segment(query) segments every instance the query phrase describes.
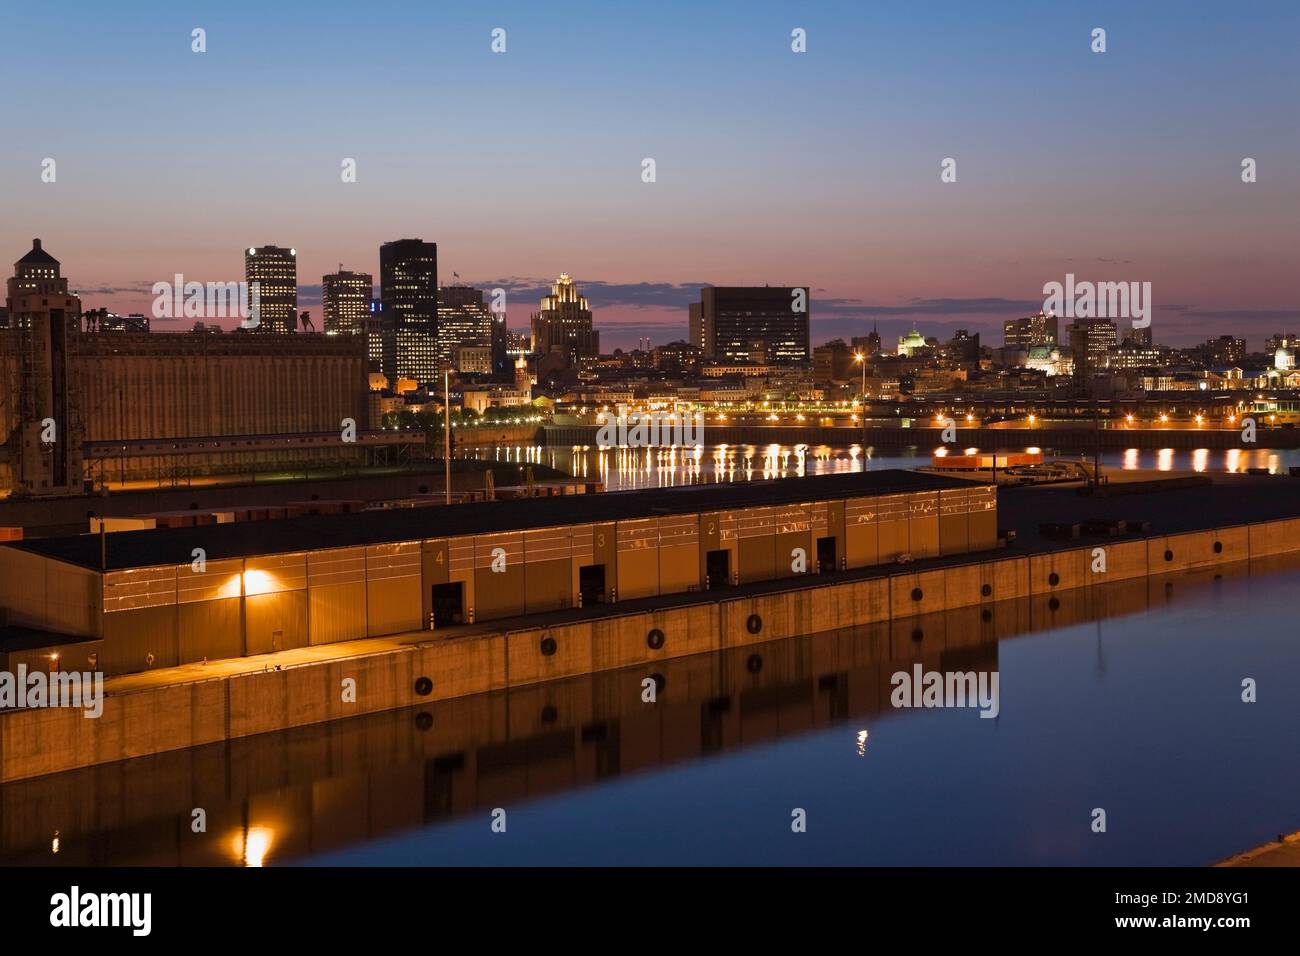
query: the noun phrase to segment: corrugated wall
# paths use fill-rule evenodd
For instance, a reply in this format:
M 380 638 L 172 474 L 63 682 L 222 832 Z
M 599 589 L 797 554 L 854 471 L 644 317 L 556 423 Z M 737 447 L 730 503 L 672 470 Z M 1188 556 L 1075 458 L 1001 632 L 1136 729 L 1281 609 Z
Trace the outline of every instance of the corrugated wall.
M 518 615 L 526 611 L 523 535 L 520 531 L 499 534 L 475 536 L 474 545 L 475 619 L 480 620 Z
M 617 522 L 617 562 L 618 600 L 626 600 L 660 594 L 659 576 L 658 533 L 657 519 L 648 518 Z
M 367 617 L 367 635 L 374 636 L 422 629 L 422 586 L 420 541 L 375 545 L 366 547 Z
M 315 645 L 351 639 L 368 632 L 368 591 L 366 573 L 366 550 L 362 547 L 329 549 L 307 555 L 309 643 Z
M 15 621 L 56 629 L 56 622 L 104 635 L 99 666 L 111 674 L 429 628 L 433 586 L 447 582 L 462 583 L 465 619 L 488 620 L 576 606 L 580 567 L 604 565 L 607 596 L 625 600 L 703 588 L 708 552 L 728 550 L 733 581 L 750 582 L 817 572 L 819 539 L 834 538 L 837 563 L 852 568 L 891 562 L 908 553 L 914 558 L 993 548 L 997 533 L 996 490 L 976 484 L 969 488 L 571 526 L 459 538 L 417 541 L 209 562 L 202 572 L 183 564 L 109 573 L 103 577 L 102 625 L 96 615 L 100 575 L 10 549 L 0 549 L 0 592 Z

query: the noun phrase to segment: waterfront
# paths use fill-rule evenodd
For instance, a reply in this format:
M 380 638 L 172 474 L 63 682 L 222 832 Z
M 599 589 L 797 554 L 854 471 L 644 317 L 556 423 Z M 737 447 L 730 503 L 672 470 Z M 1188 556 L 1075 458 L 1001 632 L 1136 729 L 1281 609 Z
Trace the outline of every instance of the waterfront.
M 623 490 L 730 481 L 743 481 L 860 471 L 865 460 L 867 470 L 912 469 L 929 464 L 934 448 L 882 449 L 868 448 L 864 457 L 862 446 L 796 445 L 771 444 L 767 445 L 713 445 L 698 449 L 560 447 L 539 445 L 472 448 L 462 450 L 462 455 L 512 465 L 542 464 L 580 478 L 603 482 L 607 490 Z M 1261 467 L 1273 474 L 1285 474 L 1290 467 L 1300 466 L 1300 450 L 1286 449 L 1175 450 L 1171 449 L 1103 451 L 1102 466 L 1126 471 L 1242 473 Z M 1060 450 L 1059 457 L 1080 459 L 1080 452 Z
M 1300 647 L 1291 635 L 1291 595 L 1300 579 L 1293 569 L 1245 577 L 1246 565 L 1066 592 L 1054 608 L 1024 600 L 942 614 L 703 655 L 302 728 L 0 786 L 1 857 L 11 863 L 421 863 L 1208 864 L 1296 827 L 1300 769 L 1287 759 L 1300 704 L 1288 691 L 1300 676 Z M 890 675 L 918 662 L 930 668 L 1000 672 L 1000 715 L 983 720 L 975 710 L 894 710 L 889 706 Z M 642 703 L 642 681 L 649 673 L 661 690 L 658 704 Z M 1259 680 L 1259 703 L 1241 703 L 1242 677 Z M 507 834 L 490 831 L 490 812 L 499 806 L 508 812 Z M 789 832 L 793 807 L 808 811 L 808 833 Z M 1106 834 L 1088 829 L 1094 807 L 1108 810 Z M 207 832 L 191 833 L 195 807 L 206 810 Z

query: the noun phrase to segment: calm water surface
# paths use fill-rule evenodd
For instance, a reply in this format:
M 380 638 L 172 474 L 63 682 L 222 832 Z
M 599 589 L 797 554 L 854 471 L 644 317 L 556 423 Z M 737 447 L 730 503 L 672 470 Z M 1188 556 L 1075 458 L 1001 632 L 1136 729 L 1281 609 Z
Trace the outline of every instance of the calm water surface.
M 928 465 L 933 449 L 867 449 L 865 456 L 861 446 L 842 447 L 772 444 L 707 446 L 702 449 L 577 449 L 570 447 L 530 446 L 472 449 L 464 452 L 480 459 L 529 464 L 543 464 L 576 476 L 604 482 L 607 491 L 729 481 L 756 480 L 853 471 L 880 470 Z M 1129 470 L 1220 472 L 1244 472 L 1250 468 L 1265 468 L 1274 473 L 1285 472 L 1290 466 L 1300 466 L 1300 450 L 1241 449 L 1219 450 L 1129 450 L 1103 453 L 1102 465 Z
M 1300 827 L 1300 763 L 1293 758 L 1300 713 L 1300 639 L 1294 624 L 1300 570 L 1238 569 L 1062 593 L 1056 609 L 1041 601 L 997 604 L 989 621 L 974 609 L 682 659 L 183 751 L 0 787 L 0 861 L 11 863 L 289 864 L 1206 864 Z M 998 671 L 1001 714 L 985 720 L 973 709 L 900 710 L 890 706 L 890 676 L 918 661 L 928 670 Z M 654 674 L 663 685 L 659 704 L 641 703 L 641 680 Z M 1108 815 L 1107 833 L 1090 832 L 1091 812 L 1100 806 Z M 207 810 L 208 832 L 191 833 L 193 807 Z M 1241 702 L 1242 679 L 1258 681 L 1258 703 Z M 807 833 L 790 832 L 792 809 L 807 811 Z M 506 810 L 507 833 L 489 830 L 494 808 Z

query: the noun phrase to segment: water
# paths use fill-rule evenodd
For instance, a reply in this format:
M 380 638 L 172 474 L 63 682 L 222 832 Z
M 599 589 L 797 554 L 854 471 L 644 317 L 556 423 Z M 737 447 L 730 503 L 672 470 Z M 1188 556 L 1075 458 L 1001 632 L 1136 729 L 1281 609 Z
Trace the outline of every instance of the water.
M 1063 592 L 1056 608 L 1041 600 L 999 604 L 987 622 L 973 609 L 688 658 L 214 745 L 0 787 L 0 861 L 8 863 L 288 864 L 1095 864 L 1204 865 L 1300 827 L 1300 762 L 1293 760 L 1300 717 L 1300 644 L 1293 626 L 1297 568 L 1249 576 L 1238 566 L 1218 572 Z M 971 709 L 893 709 L 890 676 L 917 661 L 927 669 L 999 672 L 1000 714 L 987 720 Z M 663 684 L 658 704 L 641 702 L 641 680 L 653 671 Z M 1242 703 L 1242 679 L 1258 680 L 1258 703 Z M 191 833 L 193 807 L 207 811 L 207 833 Z M 792 809 L 807 811 L 807 833 L 791 833 Z M 1107 811 L 1106 833 L 1091 832 L 1094 807 Z M 505 810 L 507 833 L 491 832 L 492 811 Z
M 861 470 L 864 459 L 869 471 L 929 465 L 932 448 L 868 449 L 864 457 L 861 445 L 845 447 L 770 444 L 766 445 L 716 445 L 698 449 L 610 449 L 534 446 L 467 449 L 461 452 L 476 458 L 514 463 L 546 465 L 577 477 L 604 482 L 606 490 L 622 490 L 691 484 L 792 477 Z M 1242 449 L 1216 450 L 1128 450 L 1102 453 L 1102 465 L 1127 470 L 1222 472 L 1244 473 L 1248 468 L 1266 468 L 1272 473 L 1284 473 L 1289 467 L 1300 466 L 1300 450 Z

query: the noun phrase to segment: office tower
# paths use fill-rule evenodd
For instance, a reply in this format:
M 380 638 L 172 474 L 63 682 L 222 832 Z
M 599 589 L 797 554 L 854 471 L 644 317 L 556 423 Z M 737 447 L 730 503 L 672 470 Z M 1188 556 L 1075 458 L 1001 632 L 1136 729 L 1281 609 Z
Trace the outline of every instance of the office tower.
M 575 281 L 567 274 L 561 274 L 549 295 L 542 297 L 539 311 L 532 316 L 532 351 L 541 357 L 553 353 L 564 353 L 566 364 L 575 367 L 591 366 L 599 356 L 599 335 L 593 328 L 593 316 L 587 299 L 579 294 Z
M 5 292 L 10 328 L 0 335 L 0 370 L 4 377 L 0 396 L 0 437 L 8 466 L 13 471 L 5 476 L 17 493 L 38 495 L 82 491 L 81 422 L 69 381 L 75 366 L 73 352 L 81 318 L 81 300 L 69 292 L 68 280 L 61 276 L 60 262 L 43 250 L 39 239 L 33 239 L 32 249 L 16 262 Z
M 966 329 L 958 329 L 948 344 L 949 351 L 953 361 L 962 364 L 978 364 L 981 350 L 979 333 L 970 334 Z
M 380 250 L 380 296 L 383 306 L 381 315 L 382 369 L 393 383 L 400 377 L 413 379 L 423 384 L 437 381 L 440 369 L 437 346 L 438 293 L 437 244 L 414 238 L 383 243 Z
M 369 304 L 369 314 L 362 324 L 366 336 L 368 361 L 370 370 L 383 373 L 384 345 L 386 335 L 383 308 L 383 303 L 381 299 L 372 299 Z
M 297 325 L 297 270 L 295 249 L 268 245 L 248 248 L 245 253 L 245 274 L 249 289 L 249 298 L 252 303 L 254 283 L 257 283 L 260 314 L 258 330 L 276 332 L 296 331 Z
M 882 340 L 877 326 L 873 323 L 873 331 L 866 336 L 856 336 L 851 339 L 851 345 L 855 353 L 862 353 L 866 358 L 879 354 L 882 349 Z
M 491 341 L 492 363 L 492 375 L 497 376 L 512 375 L 513 359 L 509 353 L 510 333 L 507 326 L 507 316 L 505 312 L 492 313 L 492 334 Z
M 813 381 L 819 384 L 827 384 L 846 381 L 857 372 L 858 367 L 852 348 L 840 339 L 836 339 L 813 349 Z
M 1074 365 L 1075 379 L 1081 385 L 1086 387 L 1094 375 L 1108 366 L 1111 351 L 1117 346 L 1117 325 L 1108 319 L 1077 319 L 1067 328 Z
M 1004 321 L 1004 348 L 1027 350 L 1032 347 L 1041 346 L 1055 346 L 1058 342 L 1058 318 L 1041 312 L 1037 315 Z
M 366 333 L 373 292 L 373 279 L 371 275 L 344 270 L 340 266 L 339 271 L 322 277 L 322 287 L 324 322 L 324 330 L 328 333 Z
M 444 367 L 462 371 L 455 359 L 457 347 L 469 348 L 476 346 L 491 347 L 493 335 L 493 318 L 483 301 L 483 290 L 463 285 L 452 285 L 441 289 L 438 314 L 437 348 L 440 362 Z
M 474 345 L 456 345 L 453 351 L 452 358 L 452 370 L 461 374 L 488 375 L 492 374 L 492 355 L 490 346 Z
M 690 331 L 692 342 L 702 348 L 705 360 L 729 362 L 749 362 L 761 355 L 766 362 L 774 364 L 807 364 L 811 358 L 809 332 L 811 301 L 809 287 L 707 287 L 701 290 L 701 301 L 690 306 Z

